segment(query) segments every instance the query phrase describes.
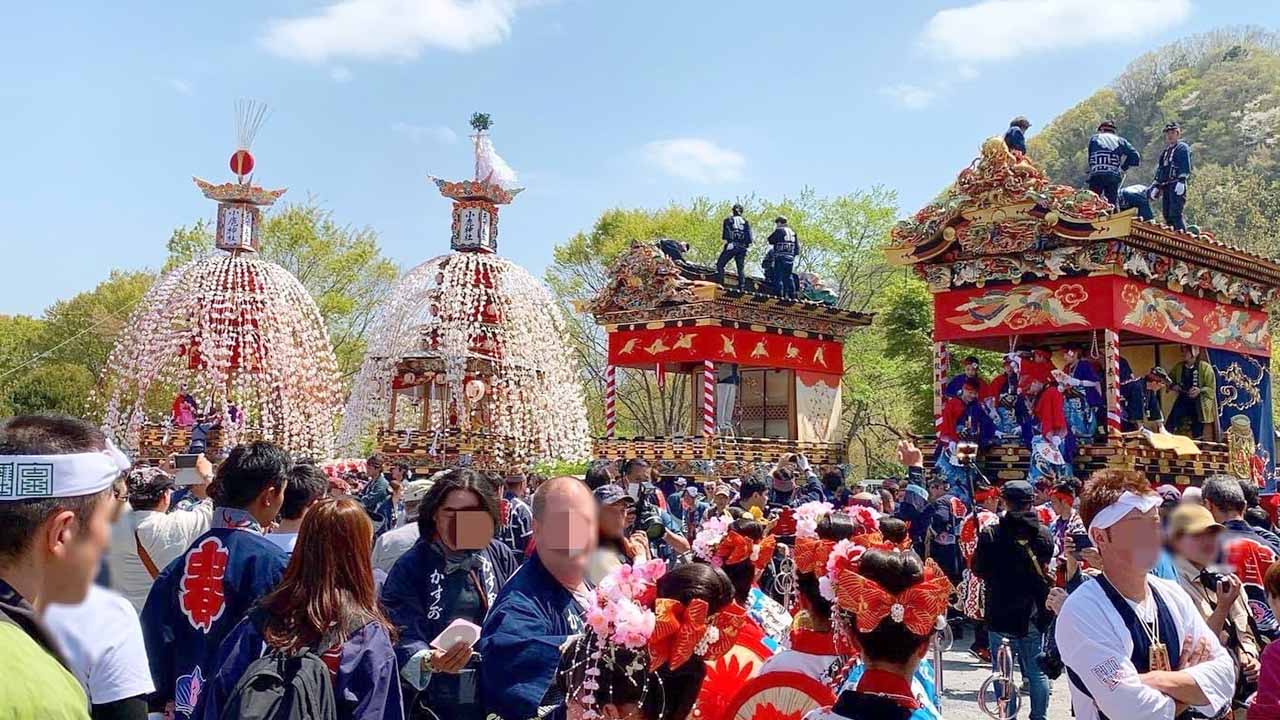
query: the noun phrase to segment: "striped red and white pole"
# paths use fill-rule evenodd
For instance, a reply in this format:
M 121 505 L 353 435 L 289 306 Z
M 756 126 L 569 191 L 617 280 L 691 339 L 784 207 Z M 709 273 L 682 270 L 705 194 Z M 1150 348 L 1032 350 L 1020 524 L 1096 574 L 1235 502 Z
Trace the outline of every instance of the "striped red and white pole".
M 715 434 L 715 372 L 714 363 L 709 360 L 704 360 L 703 373 L 704 384 L 703 421 L 703 429 L 704 435 L 710 436 Z
M 605 388 L 604 405 L 606 432 L 606 439 L 613 439 L 615 435 L 616 423 L 616 368 L 612 365 L 607 365 L 605 371 Z
M 933 363 L 935 432 L 941 427 L 945 385 L 947 384 L 950 361 L 949 351 L 945 342 L 935 342 Z
M 1108 329 L 1104 331 L 1104 347 L 1106 367 L 1107 399 L 1106 403 L 1108 432 L 1117 434 L 1122 431 L 1121 416 L 1121 406 L 1120 371 L 1119 365 L 1120 359 L 1119 337 L 1116 331 Z

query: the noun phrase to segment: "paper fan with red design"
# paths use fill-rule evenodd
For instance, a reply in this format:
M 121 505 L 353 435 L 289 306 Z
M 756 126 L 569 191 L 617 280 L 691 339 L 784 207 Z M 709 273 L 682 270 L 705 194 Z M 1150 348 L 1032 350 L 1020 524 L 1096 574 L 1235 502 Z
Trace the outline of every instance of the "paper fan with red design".
M 713 662 L 707 662 L 707 672 L 692 717 L 702 720 L 722 720 L 729 700 L 748 682 L 758 674 L 765 661 L 772 653 L 756 635 L 740 633 L 738 641 L 724 656 Z M 750 622 L 743 629 L 751 627 Z
M 817 679 L 795 672 L 770 672 L 753 679 L 740 689 L 727 705 L 720 720 L 802 720 L 806 714 L 815 709 L 833 705 L 836 699 L 832 690 Z

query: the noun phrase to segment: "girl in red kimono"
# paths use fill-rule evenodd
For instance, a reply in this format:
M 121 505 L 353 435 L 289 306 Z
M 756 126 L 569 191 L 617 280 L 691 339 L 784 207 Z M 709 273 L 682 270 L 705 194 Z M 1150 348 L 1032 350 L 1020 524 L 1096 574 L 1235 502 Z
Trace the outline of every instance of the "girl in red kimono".
M 707 674 L 692 717 L 717 720 L 738 688 L 757 675 L 764 662 L 780 649 L 792 621 L 787 611 L 758 587 L 758 578 L 772 558 L 777 538 L 766 533 L 764 525 L 748 515 L 726 524 L 723 517 L 716 516 L 703 523 L 693 544 L 696 559 L 722 569 L 734 586 L 734 603 L 747 612 L 746 621 L 738 633 L 734 646 L 725 654 L 707 664 Z
M 558 680 L 567 698 L 569 720 L 613 718 L 620 720 L 684 720 L 690 716 L 707 672 L 707 663 L 721 657 L 735 642 L 746 618 L 741 608 L 732 602 L 733 587 L 725 573 L 706 564 L 682 564 L 667 572 L 661 560 L 635 567 L 622 566 L 611 572 L 589 596 L 585 616 L 587 631 L 567 648 Z
M 836 624 L 843 636 L 861 649 L 863 664 L 855 668 L 833 707 L 810 711 L 805 720 L 939 720 L 941 716 L 929 691 L 915 674 L 930 650 L 930 640 L 944 619 L 953 585 L 932 561 L 924 563 L 913 553 L 871 548 L 854 563 L 838 563 L 828 571 L 828 580 L 836 599 Z
M 794 553 L 794 564 L 799 608 L 794 617 L 786 648 L 767 660 L 760 671 L 760 675 L 776 672 L 797 672 L 829 684 L 834 681 L 846 654 L 837 650 L 831 621 L 832 603 L 821 595 L 819 581 L 826 573 L 828 557 L 837 542 L 853 537 L 858 527 L 849 516 L 840 512 L 830 512 L 818 520 L 815 529 L 807 529 L 803 523 L 797 532 Z

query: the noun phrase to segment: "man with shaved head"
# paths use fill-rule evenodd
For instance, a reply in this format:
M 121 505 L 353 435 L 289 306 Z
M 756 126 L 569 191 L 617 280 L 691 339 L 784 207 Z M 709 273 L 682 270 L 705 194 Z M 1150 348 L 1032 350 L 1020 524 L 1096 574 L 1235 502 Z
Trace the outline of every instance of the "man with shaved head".
M 501 590 L 484 624 L 481 638 L 475 649 L 485 660 L 479 673 L 480 695 L 487 703 L 487 711 L 507 720 L 523 720 L 534 717 L 562 720 L 566 717 L 565 699 L 554 682 L 562 651 L 573 637 L 582 632 L 588 587 L 584 576 L 589 557 L 595 549 L 597 540 L 596 502 L 586 483 L 569 476 L 550 479 L 539 487 L 532 498 L 534 553 Z

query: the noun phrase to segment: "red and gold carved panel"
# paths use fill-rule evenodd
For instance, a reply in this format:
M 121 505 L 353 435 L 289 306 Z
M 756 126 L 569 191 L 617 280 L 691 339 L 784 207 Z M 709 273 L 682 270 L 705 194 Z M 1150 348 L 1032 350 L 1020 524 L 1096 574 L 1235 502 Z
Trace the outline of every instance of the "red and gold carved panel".
M 630 330 L 620 330 L 609 334 L 609 363 L 616 366 L 631 367 L 652 367 L 657 364 L 700 362 L 704 360 L 733 363 L 750 367 L 786 368 L 838 374 L 843 372 L 842 346 L 839 342 L 711 326 Z
M 1108 275 L 993 287 L 971 288 L 935 293 L 935 340 L 944 341 L 1017 335 L 1057 334 L 1106 329 L 1136 333 L 1168 341 L 1229 350 L 1254 355 L 1270 356 L 1271 341 L 1265 312 L 1180 293 L 1123 276 Z

